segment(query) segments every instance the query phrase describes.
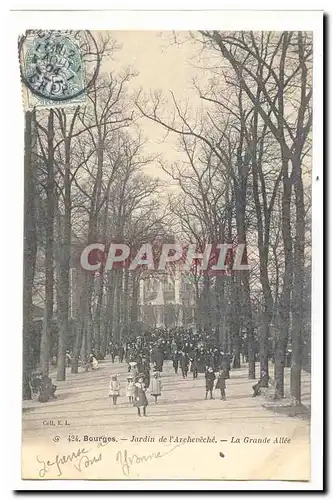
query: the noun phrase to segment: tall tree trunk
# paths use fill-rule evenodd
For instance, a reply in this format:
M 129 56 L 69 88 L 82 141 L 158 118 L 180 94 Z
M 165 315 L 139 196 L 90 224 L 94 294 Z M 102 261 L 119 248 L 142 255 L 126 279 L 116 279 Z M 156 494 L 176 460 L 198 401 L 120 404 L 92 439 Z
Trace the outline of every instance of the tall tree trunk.
M 70 141 L 67 137 L 64 142 L 65 146 L 64 184 L 64 207 L 63 230 L 63 238 L 61 246 L 60 275 L 59 291 L 58 298 L 59 298 L 58 309 L 59 330 L 58 347 L 57 380 L 62 381 L 66 379 L 66 345 L 68 333 L 69 321 L 69 290 L 70 286 L 69 271 L 71 244 L 71 193 L 70 170 Z
M 253 185 L 253 190 L 256 210 L 257 222 L 257 234 L 260 268 L 260 281 L 262 288 L 264 300 L 264 312 L 262 318 L 262 326 L 260 334 L 260 369 L 261 373 L 268 373 L 268 359 L 269 353 L 268 346 L 270 335 L 270 325 L 272 317 L 273 303 L 272 296 L 270 288 L 268 272 L 268 261 L 270 225 L 270 217 L 268 213 L 267 201 L 265 196 L 263 209 L 260 201 L 258 180 L 259 174 L 259 168 L 261 169 L 261 161 L 257 159 L 257 139 L 256 135 L 257 131 L 255 130 L 254 146 L 251 148 L 252 152 L 252 163 Z M 265 182 L 261 170 L 262 189 L 266 194 Z M 255 122 L 257 125 L 257 114 Z
M 202 312 L 204 320 L 203 321 L 203 325 L 206 332 L 210 332 L 212 328 L 212 322 L 211 299 L 211 294 L 210 279 L 209 275 L 205 273 L 203 276 L 203 290 L 202 294 L 203 298 L 203 308 Z
M 216 336 L 218 341 L 221 342 L 223 334 L 222 327 L 222 318 L 224 311 L 222 311 L 223 306 L 224 302 L 224 277 L 217 274 L 215 284 L 215 301 L 216 307 L 215 314 L 215 318 Z
M 274 377 L 276 381 L 276 398 L 284 397 L 284 378 L 285 356 L 289 335 L 290 328 L 291 290 L 293 275 L 293 257 L 291 231 L 291 215 L 290 211 L 291 199 L 291 181 L 288 173 L 289 157 L 289 153 L 282 149 L 282 154 L 283 162 L 282 166 L 283 172 L 283 185 L 282 208 L 282 231 L 284 247 L 284 271 L 283 286 L 279 310 L 279 316 L 281 320 L 281 327 L 279 330 L 275 348 L 275 354 Z
M 195 309 L 194 313 L 195 317 L 195 323 L 197 330 L 200 330 L 201 328 L 200 307 L 200 303 L 199 284 L 198 280 L 195 276 L 194 280 L 195 290 Z
M 304 326 L 304 285 L 305 271 L 304 267 L 305 263 L 305 218 L 304 195 L 301 160 L 302 156 L 302 146 L 305 142 L 304 125 L 304 120 L 308 107 L 310 107 L 310 93 L 308 93 L 308 71 L 305 54 L 304 36 L 302 32 L 297 32 L 299 61 L 301 69 L 301 82 L 300 105 L 298 116 L 297 135 L 299 140 L 297 141 L 295 154 L 292 158 L 293 170 L 292 175 L 294 182 L 294 187 L 296 210 L 296 231 L 294 243 L 294 281 L 292 303 L 292 355 L 291 378 L 291 396 L 296 404 L 301 404 L 301 379 L 302 357 Z M 311 116 L 309 111 L 309 131 L 311 126 Z
M 133 271 L 132 293 L 131 308 L 131 316 L 130 316 L 132 324 L 137 322 L 138 320 L 138 310 L 139 290 L 139 280 Z
M 304 257 L 305 235 L 305 221 L 304 198 L 304 194 L 300 161 L 295 160 L 296 165 L 294 164 L 295 181 L 294 186 L 296 206 L 296 231 L 294 243 L 294 276 L 292 300 L 292 330 L 291 334 L 292 350 L 291 381 L 290 389 L 292 398 L 296 404 L 301 404 L 301 379 L 302 357 L 302 346 L 303 342 L 302 335 L 303 331 L 304 301 Z
M 129 320 L 129 311 L 128 309 L 129 299 L 129 271 L 127 267 L 124 270 L 124 281 L 123 302 L 123 322 L 127 329 L 128 326 Z
M 80 351 L 82 346 L 83 339 L 84 333 L 85 309 L 84 308 L 86 303 L 84 299 L 84 293 L 86 293 L 87 287 L 88 274 L 86 271 L 85 273 L 80 269 L 76 269 L 75 287 L 75 291 L 78 303 L 77 304 L 77 309 L 78 319 L 77 323 L 75 339 L 74 344 L 73 355 L 71 363 L 71 373 L 76 374 L 78 373 Z
M 48 153 L 47 176 L 47 184 L 46 188 L 47 202 L 46 232 L 45 255 L 45 301 L 43 325 L 41 342 L 40 359 L 41 370 L 43 374 L 48 375 L 49 370 L 50 348 L 50 343 L 52 323 L 53 313 L 53 287 L 54 283 L 53 260 L 54 228 L 54 146 L 53 142 L 54 138 L 54 116 L 52 108 L 49 112 L 48 123 Z
M 122 269 L 117 267 L 114 271 L 115 281 L 115 301 L 113 318 L 114 320 L 113 325 L 114 333 L 114 337 L 118 343 L 120 339 L 121 319 L 121 307 L 122 285 Z
M 240 301 L 240 293 L 239 280 L 238 276 L 235 275 L 230 278 L 230 284 L 232 293 L 231 298 L 231 336 L 233 349 L 234 361 L 233 368 L 240 368 L 240 352 L 241 348 L 240 329 L 240 316 L 241 312 Z
M 262 326 L 260 332 L 260 338 L 259 342 L 260 350 L 260 371 L 261 375 L 264 374 L 268 374 L 269 370 L 268 360 L 269 358 L 269 349 L 270 327 L 270 317 L 266 302 L 264 304 L 264 310 L 262 318 Z
M 101 359 L 101 315 L 103 299 L 104 291 L 104 269 L 101 264 L 99 280 L 99 284 L 97 298 L 97 303 L 94 318 L 94 331 L 95 353 L 97 359 Z
M 25 113 L 25 127 L 24 144 L 25 148 L 24 161 L 24 204 L 25 208 L 24 225 L 24 266 L 23 289 L 23 378 L 22 395 L 23 399 L 30 399 L 31 397 L 29 382 L 30 375 L 33 368 L 32 350 L 33 328 L 33 307 L 32 294 L 37 252 L 36 219 L 35 200 L 35 187 L 36 165 L 35 152 L 36 144 L 35 121 L 35 111 L 29 111 Z
M 255 362 L 254 329 L 252 309 L 250 290 L 249 277 L 247 271 L 243 276 L 244 295 L 245 309 L 246 332 L 247 340 L 248 366 L 248 379 L 256 379 L 255 368 Z
M 71 373 L 73 374 L 77 374 L 78 372 L 79 359 L 81 343 L 82 343 L 83 333 L 84 324 L 82 320 L 83 316 L 82 314 L 79 324 L 76 325 L 76 332 L 74 346 L 73 353 L 73 357 L 71 363 Z
M 114 269 L 110 269 L 107 274 L 107 283 L 106 292 L 107 296 L 106 303 L 107 310 L 106 311 L 106 319 L 107 317 L 106 326 L 106 334 L 104 340 L 104 347 L 105 353 L 107 352 L 109 343 L 111 340 L 113 332 L 113 313 L 114 309 L 115 289 Z
M 247 251 L 246 222 L 247 193 L 248 175 L 249 169 L 247 163 L 250 160 L 247 158 L 248 152 L 245 148 L 245 124 L 243 116 L 242 103 L 242 91 L 239 92 L 239 102 L 241 117 L 240 141 L 237 152 L 237 176 L 233 173 L 235 203 L 236 209 L 237 243 L 244 245 L 243 264 L 248 265 Z M 255 379 L 255 362 L 254 339 L 254 330 L 252 312 L 252 306 L 250 289 L 249 270 L 235 271 L 240 274 L 242 285 L 244 299 L 246 323 L 247 335 L 248 357 L 248 379 Z M 239 333 L 240 327 L 238 312 L 237 313 L 237 321 L 233 322 L 238 329 L 238 333 L 235 339 L 238 350 L 240 347 Z M 230 211 L 228 226 L 228 237 L 230 244 L 232 241 L 232 235 L 231 224 L 232 212 Z M 233 281 L 232 286 L 238 287 L 238 281 Z M 235 300 L 239 301 L 239 293 L 236 293 Z M 240 362 L 237 357 L 236 363 L 240 366 Z M 238 307 L 235 311 L 239 311 Z
M 246 326 L 247 338 L 248 364 L 248 379 L 255 379 L 255 362 L 254 329 L 252 309 L 251 295 L 250 288 L 250 282 L 249 271 L 243 270 L 241 276 L 241 281 L 243 290 L 244 304 L 244 313 Z M 244 248 L 245 258 L 244 260 L 246 264 L 248 263 L 247 254 L 247 250 L 246 246 Z

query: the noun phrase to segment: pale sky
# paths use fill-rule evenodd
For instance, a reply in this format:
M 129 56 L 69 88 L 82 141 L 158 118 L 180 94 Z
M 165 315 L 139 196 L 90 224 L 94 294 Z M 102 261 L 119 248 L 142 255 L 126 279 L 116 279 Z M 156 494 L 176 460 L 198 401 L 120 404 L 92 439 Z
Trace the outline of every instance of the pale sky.
M 120 72 L 125 68 L 129 66 L 139 73 L 132 81 L 129 87 L 133 92 L 142 88 L 144 92 L 161 90 L 166 98 L 170 99 L 170 89 L 174 94 L 178 102 L 189 101 L 191 106 L 194 110 L 200 107 L 202 103 L 192 85 L 192 79 L 203 75 L 202 70 L 192 67 L 200 48 L 189 42 L 178 45 L 173 43 L 174 38 L 172 32 L 138 31 L 112 31 L 112 37 L 123 47 L 113 55 L 113 59 L 104 63 L 103 70 L 108 71 L 113 68 L 116 72 Z M 145 147 L 148 154 L 162 154 L 167 161 L 171 162 L 177 159 L 184 158 L 183 154 L 177 152 L 176 134 L 171 134 L 162 142 L 166 132 L 164 128 L 146 119 L 141 119 L 139 123 L 143 135 L 149 139 Z M 164 178 L 171 179 L 158 167 L 158 171 L 150 171 L 154 175 L 158 175 Z M 176 34 L 184 38 L 185 33 Z M 170 113 L 173 107 L 170 103 Z
M 209 71 L 199 68 L 202 45 L 189 39 L 188 32 L 176 32 L 177 42 L 183 43 L 175 43 L 175 37 L 172 31 L 113 31 L 108 33 L 122 48 L 113 54 L 112 59 L 106 60 L 102 67 L 103 72 L 114 70 L 117 74 L 129 66 L 137 72 L 138 76 L 134 78 L 129 85 L 129 89 L 133 93 L 141 88 L 147 95 L 151 91 L 162 91 L 164 97 L 169 99 L 169 104 L 166 108 L 166 113 L 162 116 L 172 115 L 174 106 L 171 100 L 170 90 L 172 91 L 178 103 L 189 101 L 191 109 L 194 111 L 209 105 L 199 98 L 192 84 L 192 79 L 200 79 L 200 87 L 204 87 L 211 75 Z M 185 154 L 178 152 L 177 135 L 171 132 L 165 139 L 166 133 L 165 128 L 147 119 L 143 118 L 138 121 L 143 134 L 148 140 L 144 150 L 148 154 L 161 154 L 167 162 L 186 159 Z M 157 175 L 171 183 L 171 178 L 165 174 L 158 164 L 149 167 L 149 173 Z M 209 55 L 209 61 L 213 63 L 213 56 Z M 207 53 L 205 57 L 207 63 Z

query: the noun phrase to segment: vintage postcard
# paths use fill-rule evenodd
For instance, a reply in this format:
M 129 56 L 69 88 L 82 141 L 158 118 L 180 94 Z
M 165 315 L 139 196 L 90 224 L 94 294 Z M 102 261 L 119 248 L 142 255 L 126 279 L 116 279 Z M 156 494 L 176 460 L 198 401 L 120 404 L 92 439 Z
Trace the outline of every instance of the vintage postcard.
M 161 30 L 161 23 L 118 29 L 84 19 L 81 28 L 60 25 L 28 23 L 18 35 L 18 53 L 24 133 L 24 249 L 22 409 L 22 478 L 26 480 L 72 480 L 311 481 L 311 447 L 322 443 L 322 436 L 310 439 L 314 417 L 311 390 L 315 370 L 322 370 L 320 349 L 314 345 L 323 336 L 320 328 L 321 302 L 314 308 L 312 263 L 316 249 L 312 235 L 321 212 L 316 182 L 322 182 L 322 166 L 314 154 L 314 138 L 322 133 L 314 114 L 323 107 L 315 93 L 322 70 L 321 13 L 288 13 L 287 29 L 283 29 L 283 16 L 271 12 L 269 23 L 243 12 L 233 26 L 227 13 L 216 13 L 208 24 L 199 11 L 193 26 L 178 28 L 179 22 Z M 322 405 L 315 407 L 320 419 Z

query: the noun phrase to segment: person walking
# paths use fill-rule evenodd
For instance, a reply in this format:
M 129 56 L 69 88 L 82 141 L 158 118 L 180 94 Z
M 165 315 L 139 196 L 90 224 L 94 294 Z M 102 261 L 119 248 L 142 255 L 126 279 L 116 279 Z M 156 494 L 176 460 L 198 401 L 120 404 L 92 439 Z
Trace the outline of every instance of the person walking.
M 230 358 L 231 360 L 230 354 L 226 353 L 228 354 L 223 354 L 221 363 L 221 367 L 222 367 L 225 373 L 225 378 L 228 379 L 230 378 Z
M 225 380 L 226 378 L 226 374 L 223 369 L 220 369 L 215 387 L 215 389 L 219 389 L 221 397 L 219 398 L 222 400 L 226 400 L 226 396 L 225 392 L 226 386 Z
M 189 359 L 188 355 L 184 352 L 181 353 L 180 363 L 182 374 L 183 379 L 187 378 L 188 371 L 189 365 Z
M 197 358 L 194 356 L 191 360 L 191 371 L 193 375 L 193 380 L 197 378 L 198 376 L 198 365 Z
M 115 358 L 116 354 L 115 346 L 111 344 L 110 347 L 110 356 L 113 364 L 115 362 Z
M 157 403 L 157 400 L 159 396 L 161 396 L 162 385 L 161 383 L 160 374 L 157 370 L 153 373 L 153 377 L 151 381 L 151 395 L 154 396 L 155 400 L 155 403 Z
M 150 364 L 148 359 L 144 356 L 143 355 L 142 362 L 142 371 L 141 371 L 144 377 L 144 383 L 146 387 L 149 387 L 150 385 Z
M 173 367 L 176 375 L 178 373 L 179 361 L 179 355 L 177 351 L 176 350 L 173 354 L 172 359 Z
M 138 413 L 138 416 L 141 416 L 141 407 L 143 410 L 143 415 L 146 416 L 146 408 L 148 405 L 148 401 L 146 395 L 146 387 L 143 381 L 144 378 L 142 374 L 141 374 L 137 377 L 137 381 L 134 386 L 134 405 L 137 409 Z
M 212 392 L 214 387 L 215 374 L 212 367 L 208 367 L 208 368 L 205 375 L 206 381 L 206 394 L 205 399 L 207 399 L 208 395 L 209 392 L 210 394 L 210 399 L 214 399 L 213 396 Z
M 113 401 L 113 405 L 116 405 L 117 403 L 117 398 L 119 397 L 120 393 L 120 383 L 119 383 L 117 375 L 113 375 L 111 378 L 110 385 L 109 396 L 112 397 Z
M 122 363 L 124 359 L 125 353 L 125 348 L 122 344 L 119 348 L 119 362 Z
M 156 366 L 157 371 L 162 372 L 163 370 L 163 366 L 164 356 L 163 351 L 160 345 L 158 345 L 158 346 L 152 349 L 151 358 L 152 363 Z

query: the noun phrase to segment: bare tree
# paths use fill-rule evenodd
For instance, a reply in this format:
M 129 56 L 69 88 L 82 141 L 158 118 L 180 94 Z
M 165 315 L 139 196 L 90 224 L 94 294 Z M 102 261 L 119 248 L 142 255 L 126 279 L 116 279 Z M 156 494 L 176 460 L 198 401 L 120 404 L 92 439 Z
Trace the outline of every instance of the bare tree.
M 29 380 L 33 366 L 32 340 L 33 334 L 33 306 L 32 295 L 36 261 L 37 247 L 36 224 L 35 195 L 36 161 L 36 135 L 35 112 L 28 111 L 25 115 L 25 154 L 24 158 L 25 178 L 24 188 L 25 208 L 24 233 L 24 266 L 23 289 L 23 315 L 24 319 L 23 328 L 23 399 L 30 399 L 31 396 L 30 391 Z

